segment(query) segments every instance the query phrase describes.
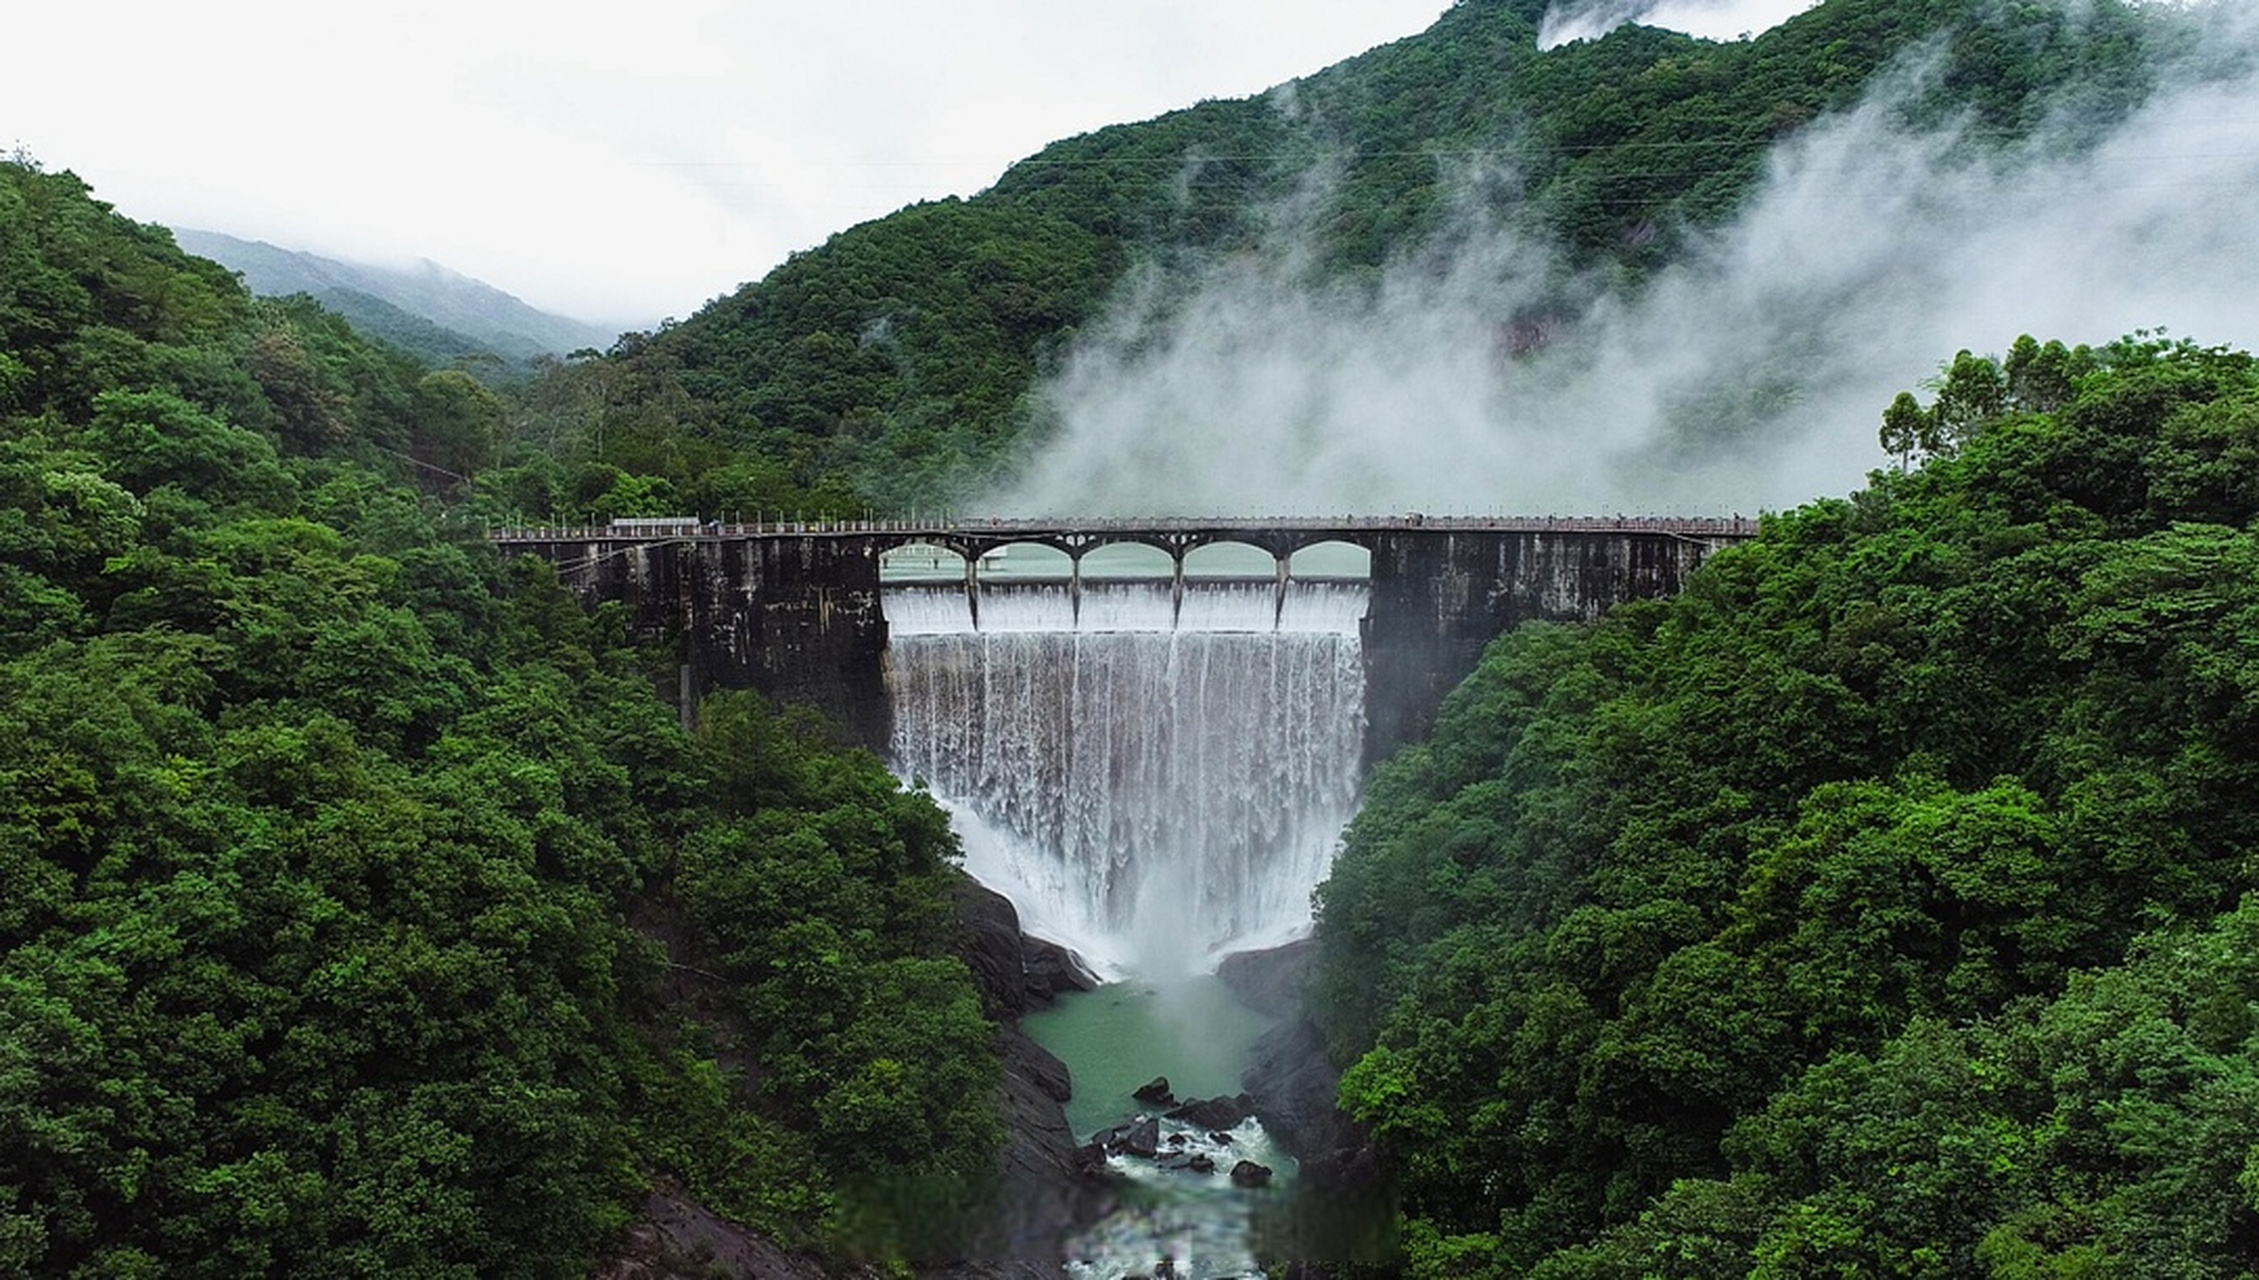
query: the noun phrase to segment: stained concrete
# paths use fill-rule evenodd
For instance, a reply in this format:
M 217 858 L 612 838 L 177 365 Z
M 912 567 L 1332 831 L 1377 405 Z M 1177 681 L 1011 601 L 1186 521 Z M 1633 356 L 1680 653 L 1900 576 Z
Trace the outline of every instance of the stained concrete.
M 1390 520 L 1157 522 L 1149 529 L 1124 520 L 1055 528 L 1025 522 L 940 530 L 918 526 L 802 526 L 748 530 L 702 526 L 674 537 L 635 536 L 603 529 L 498 534 L 503 548 L 546 558 L 587 605 L 618 601 L 639 639 L 674 643 L 684 668 L 680 694 L 689 706 L 712 689 L 756 689 L 781 705 L 808 704 L 828 714 L 858 743 L 883 750 L 892 729 L 882 661 L 888 636 L 879 597 L 882 552 L 912 542 L 951 546 L 976 563 L 982 551 L 1014 542 L 1041 542 L 1076 555 L 1107 542 L 1138 541 L 1161 547 L 1179 560 L 1194 547 L 1229 540 L 1270 550 L 1283 566 L 1295 550 L 1322 542 L 1347 542 L 1371 551 L 1370 606 L 1362 629 L 1367 679 L 1366 759 L 1371 762 L 1426 734 L 1445 694 L 1470 673 L 1488 641 L 1530 620 L 1589 621 L 1620 602 L 1674 595 L 1709 553 L 1755 534 L 1747 521 L 1408 519 Z

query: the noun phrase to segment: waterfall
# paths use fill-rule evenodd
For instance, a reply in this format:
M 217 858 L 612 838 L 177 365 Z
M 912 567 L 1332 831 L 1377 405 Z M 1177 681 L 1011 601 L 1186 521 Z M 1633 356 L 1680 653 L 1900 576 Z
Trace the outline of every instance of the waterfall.
M 1355 806 L 1364 723 L 1360 622 L 1368 598 L 1364 584 L 1243 582 L 1085 582 L 1078 594 L 1061 582 L 984 582 L 975 601 L 962 585 L 886 587 L 895 767 L 923 782 L 957 814 L 972 874 L 1013 898 L 1031 930 L 1069 943 L 1100 964 L 1150 975 L 1203 968 L 1223 949 L 1286 940 L 1309 925 L 1309 899 Z

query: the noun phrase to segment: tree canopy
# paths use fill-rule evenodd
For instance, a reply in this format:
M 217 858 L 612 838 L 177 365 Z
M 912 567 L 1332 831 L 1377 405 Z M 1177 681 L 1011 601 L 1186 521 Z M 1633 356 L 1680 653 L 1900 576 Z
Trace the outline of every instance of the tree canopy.
M 1955 445 L 1914 470 L 1877 472 L 1866 491 L 1767 518 L 1757 541 L 1716 554 L 1676 600 L 1623 607 L 1592 628 L 1529 626 L 1501 639 L 1444 708 L 1434 737 L 1381 769 L 1320 899 L 1327 1025 L 1344 1061 L 1343 1104 L 1370 1127 L 1401 1177 L 1417 1268 L 1430 1275 L 2247 1274 L 2259 1260 L 2259 1196 L 2253 1194 L 2254 1007 L 2245 954 L 2259 829 L 2257 496 L 2244 476 L 2259 414 L 2259 374 L 2250 355 L 2145 334 L 2071 358 L 2068 385 L 2008 378 L 2001 364 L 1963 351 L 1944 367 L 1937 398 L 1961 396 Z M 2040 344 L 2019 340 L 2009 361 L 2027 371 Z
M 361 337 L 307 300 L 253 301 L 230 276 L 96 202 L 76 176 L 0 162 L 0 1270 L 10 1274 L 503 1276 L 587 1273 L 663 1173 L 727 1216 L 802 1249 L 881 1258 L 916 1250 L 934 1185 L 976 1195 L 1000 1141 L 993 1040 L 950 924 L 956 845 L 938 808 L 814 725 L 741 695 L 714 700 L 688 736 L 611 615 L 587 616 L 538 562 L 500 560 L 484 542 L 482 514 L 506 499 L 490 474 L 504 406 L 460 372 L 432 372 Z

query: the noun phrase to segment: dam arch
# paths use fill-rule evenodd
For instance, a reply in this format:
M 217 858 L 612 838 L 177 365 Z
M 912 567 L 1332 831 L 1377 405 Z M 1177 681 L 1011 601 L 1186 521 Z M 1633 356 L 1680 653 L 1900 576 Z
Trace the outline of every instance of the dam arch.
M 1121 540 L 1097 544 L 1085 549 L 1078 561 L 1080 575 L 1085 581 L 1112 580 L 1167 580 L 1175 574 L 1176 559 L 1167 549 L 1151 542 L 1136 540 Z
M 1217 539 L 1186 548 L 1178 562 L 1183 576 L 1188 580 L 1204 580 L 1276 578 L 1284 574 L 1286 559 L 1270 549 L 1235 539 Z
M 970 563 L 959 550 L 938 542 L 915 541 L 884 550 L 880 559 L 881 582 L 944 581 L 962 581 Z
M 1371 579 L 1373 555 L 1370 547 L 1338 538 L 1308 543 L 1294 550 L 1287 559 L 1289 577 L 1301 581 L 1352 579 Z

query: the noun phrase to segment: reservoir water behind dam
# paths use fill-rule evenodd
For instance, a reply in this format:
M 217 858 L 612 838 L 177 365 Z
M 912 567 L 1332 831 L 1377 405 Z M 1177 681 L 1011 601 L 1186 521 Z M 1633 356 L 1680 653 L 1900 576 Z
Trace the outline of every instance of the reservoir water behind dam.
M 977 595 L 969 593 L 963 561 L 916 547 L 893 557 L 883 583 L 896 772 L 926 785 L 954 814 L 971 874 L 1012 899 L 1029 932 L 1075 948 L 1109 983 L 1027 1019 L 1026 1029 L 1066 1061 L 1075 1079 L 1068 1120 L 1084 1140 L 1133 1116 L 1135 1087 L 1165 1074 L 1179 1099 L 1235 1094 L 1250 1045 L 1267 1025 L 1212 977 L 1228 952 L 1279 944 L 1308 932 L 1311 897 L 1357 804 L 1365 724 L 1360 623 L 1369 601 L 1356 548 L 1326 548 L 1282 579 L 1266 552 L 1174 580 L 1130 548 L 1109 566 L 1108 548 L 1086 553 L 1078 583 L 1064 554 L 981 565 Z M 1256 1221 L 1288 1193 L 1294 1163 L 1252 1119 L 1223 1134 L 1168 1121 L 1163 1142 L 1210 1158 L 1214 1173 L 1167 1168 L 1127 1155 L 1110 1162 L 1125 1181 L 1124 1209 L 1070 1245 L 1075 1276 L 1153 1275 L 1165 1258 L 1181 1277 L 1257 1276 Z M 1277 1186 L 1236 1188 L 1225 1171 L 1244 1158 L 1277 1170 Z

